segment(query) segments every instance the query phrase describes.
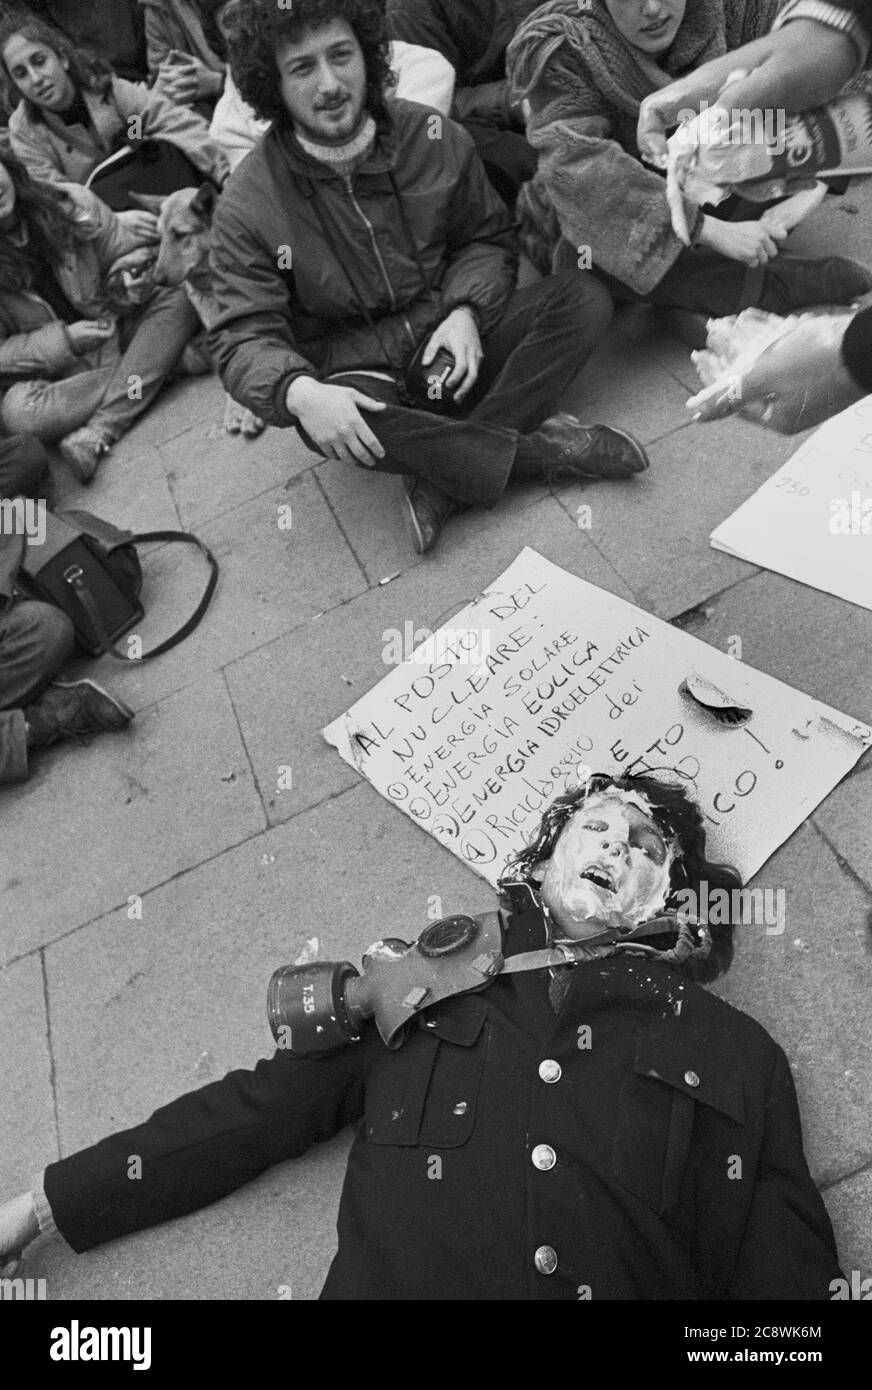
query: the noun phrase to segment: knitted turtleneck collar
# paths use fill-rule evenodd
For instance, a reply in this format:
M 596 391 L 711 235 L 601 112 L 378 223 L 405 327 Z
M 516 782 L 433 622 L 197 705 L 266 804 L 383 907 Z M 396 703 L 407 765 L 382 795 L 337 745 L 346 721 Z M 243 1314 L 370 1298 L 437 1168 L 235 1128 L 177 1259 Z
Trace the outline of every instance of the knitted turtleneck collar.
M 295 138 L 303 150 L 311 157 L 322 163 L 342 170 L 352 166 L 361 161 L 371 150 L 375 142 L 377 131 L 376 122 L 370 114 L 361 129 L 355 137 L 344 145 L 323 145 L 304 137 L 299 131 L 295 131 Z

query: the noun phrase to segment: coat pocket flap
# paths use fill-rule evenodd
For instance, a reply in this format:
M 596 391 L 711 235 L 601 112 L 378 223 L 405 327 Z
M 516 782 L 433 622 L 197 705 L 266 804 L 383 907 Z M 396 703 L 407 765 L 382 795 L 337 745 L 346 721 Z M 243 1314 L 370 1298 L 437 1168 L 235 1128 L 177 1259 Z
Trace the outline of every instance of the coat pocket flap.
M 634 1067 L 636 1074 L 658 1080 L 682 1092 L 695 1101 L 715 1109 L 729 1117 L 738 1124 L 744 1124 L 744 1095 L 741 1081 L 738 1077 L 724 1074 L 700 1049 L 677 1045 L 664 1039 L 647 1038 L 643 1041 L 637 1050 Z

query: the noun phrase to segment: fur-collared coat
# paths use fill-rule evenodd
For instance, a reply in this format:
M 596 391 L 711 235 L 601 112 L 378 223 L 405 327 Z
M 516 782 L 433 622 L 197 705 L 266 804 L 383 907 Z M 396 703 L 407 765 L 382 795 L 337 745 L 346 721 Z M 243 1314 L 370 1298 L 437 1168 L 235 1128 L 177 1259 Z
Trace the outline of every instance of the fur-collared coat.
M 678 77 L 770 31 L 780 0 L 691 0 L 673 44 L 659 64 L 623 39 L 600 0 L 581 13 L 576 0 L 551 0 L 521 25 L 507 53 L 508 72 L 516 93 L 526 95 L 531 108 L 527 137 L 539 153 L 539 171 L 522 192 L 519 207 L 527 250 L 543 270 L 561 234 L 575 247 L 589 247 L 592 263 L 644 295 L 658 284 L 684 248 L 672 230 L 662 177 L 641 162 L 635 136 L 641 100 Z

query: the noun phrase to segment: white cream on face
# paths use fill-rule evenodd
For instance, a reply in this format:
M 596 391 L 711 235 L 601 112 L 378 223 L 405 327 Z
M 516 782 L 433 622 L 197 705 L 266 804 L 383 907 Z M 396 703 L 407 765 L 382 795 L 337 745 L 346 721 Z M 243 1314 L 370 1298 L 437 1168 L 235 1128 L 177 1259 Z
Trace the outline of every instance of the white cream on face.
M 611 789 L 592 795 L 568 821 L 547 864 L 541 887 L 542 898 L 558 928 L 570 938 L 578 939 L 600 933 L 603 918 L 618 912 L 635 926 L 649 919 L 666 906 L 675 851 L 653 821 L 650 804 L 638 793 Z

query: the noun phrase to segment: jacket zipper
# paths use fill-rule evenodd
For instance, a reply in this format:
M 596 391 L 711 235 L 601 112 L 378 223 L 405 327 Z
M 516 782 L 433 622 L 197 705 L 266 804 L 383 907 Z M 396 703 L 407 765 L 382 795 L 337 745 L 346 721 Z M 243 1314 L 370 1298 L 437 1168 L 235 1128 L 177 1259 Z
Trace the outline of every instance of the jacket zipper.
M 397 313 L 397 302 L 395 292 L 377 241 L 373 226 L 363 211 L 354 194 L 352 176 L 346 173 L 344 180 L 347 193 L 358 215 L 368 231 L 373 251 L 381 272 L 382 277 L 389 294 L 392 310 Z M 409 339 L 413 346 L 417 346 L 412 328 L 407 316 L 403 313 L 402 318 Z

